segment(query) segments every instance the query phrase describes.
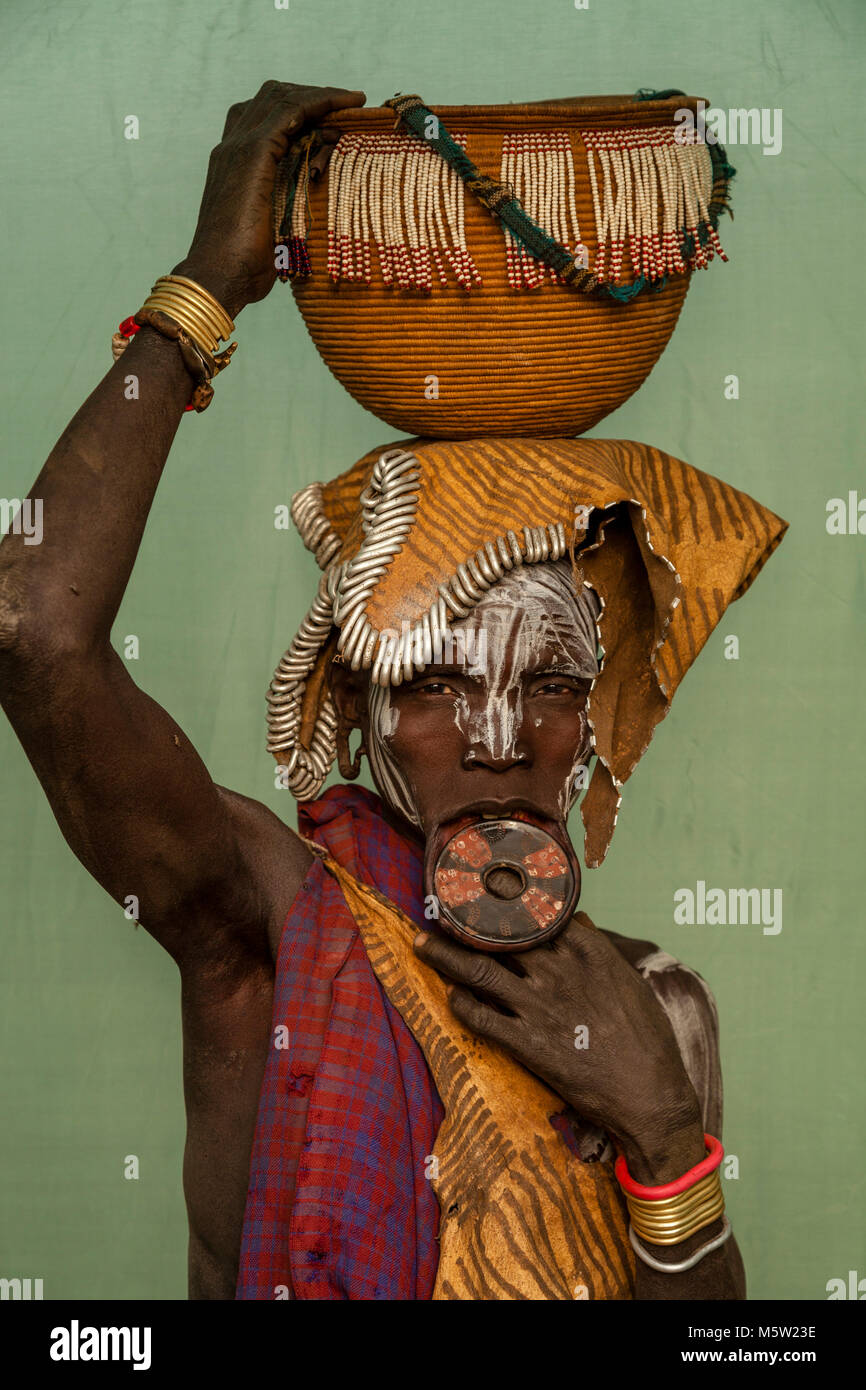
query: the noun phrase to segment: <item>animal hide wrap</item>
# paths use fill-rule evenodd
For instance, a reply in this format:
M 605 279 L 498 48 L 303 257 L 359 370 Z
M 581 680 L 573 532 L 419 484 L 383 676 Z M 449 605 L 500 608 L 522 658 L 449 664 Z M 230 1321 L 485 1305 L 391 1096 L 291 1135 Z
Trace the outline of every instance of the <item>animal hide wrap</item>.
M 336 715 L 328 693 L 327 670 L 335 655 L 381 684 L 399 684 L 434 660 L 437 638 L 453 620 L 467 616 L 483 594 L 513 566 L 572 556 L 576 582 L 591 586 L 602 603 L 598 632 L 603 657 L 588 703 L 597 761 L 583 805 L 586 863 L 593 868 L 604 860 L 616 822 L 622 790 L 670 705 L 681 681 L 730 603 L 744 594 L 784 535 L 788 524 L 743 492 L 651 446 L 629 441 L 493 439 L 457 442 L 412 440 L 370 453 L 330 483 L 314 483 L 295 496 L 292 514 L 300 533 L 324 571 L 318 593 L 302 629 L 278 666 L 269 694 L 269 749 L 286 769 L 287 783 L 301 800 L 317 795 L 335 757 Z

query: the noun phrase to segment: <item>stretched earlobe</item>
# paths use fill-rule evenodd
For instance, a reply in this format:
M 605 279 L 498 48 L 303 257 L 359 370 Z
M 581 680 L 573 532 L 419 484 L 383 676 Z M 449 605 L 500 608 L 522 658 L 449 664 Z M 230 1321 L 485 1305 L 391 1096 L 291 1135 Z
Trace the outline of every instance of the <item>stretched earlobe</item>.
M 362 757 L 367 753 L 362 722 L 366 708 L 366 696 L 353 679 L 353 674 L 335 657 L 331 662 L 328 674 L 331 698 L 337 721 L 335 733 L 337 758 L 341 776 L 347 780 L 356 780 L 360 773 Z M 350 736 L 356 728 L 361 734 L 361 743 L 353 759 L 350 750 Z
M 336 747 L 338 764 L 341 776 L 346 780 L 355 780 L 360 775 L 362 758 L 366 751 L 362 734 L 360 745 L 353 759 L 350 752 L 350 736 L 356 726 L 347 721 L 338 705 L 337 712 Z

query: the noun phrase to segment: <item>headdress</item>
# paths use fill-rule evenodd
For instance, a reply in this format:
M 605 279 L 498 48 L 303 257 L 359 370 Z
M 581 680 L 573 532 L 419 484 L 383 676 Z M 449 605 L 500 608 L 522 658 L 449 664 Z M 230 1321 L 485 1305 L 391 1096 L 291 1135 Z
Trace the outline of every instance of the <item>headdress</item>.
M 288 784 L 300 800 L 317 795 L 335 757 L 337 717 L 328 690 L 327 669 L 335 656 L 380 684 L 398 684 L 432 662 L 439 634 L 455 619 L 465 617 L 486 591 L 514 566 L 573 556 L 578 581 L 593 588 L 602 605 L 598 625 L 603 662 L 588 703 L 598 762 L 582 805 L 588 866 L 602 862 L 614 829 L 622 789 L 668 709 L 680 682 L 731 601 L 743 595 L 784 534 L 788 524 L 746 494 L 652 447 L 628 441 L 481 439 L 469 442 L 411 441 L 370 453 L 332 482 L 310 484 L 295 497 L 291 515 L 323 571 L 317 595 L 300 631 L 278 666 L 268 696 L 269 749 L 286 768 Z

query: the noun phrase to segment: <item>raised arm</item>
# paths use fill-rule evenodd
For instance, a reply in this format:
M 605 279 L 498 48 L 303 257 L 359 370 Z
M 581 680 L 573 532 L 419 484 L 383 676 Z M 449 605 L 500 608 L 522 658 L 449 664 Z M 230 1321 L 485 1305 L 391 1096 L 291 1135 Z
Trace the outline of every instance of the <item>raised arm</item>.
M 28 496 L 42 504 L 43 540 L 37 545 L 11 530 L 0 545 L 0 700 L 50 800 L 61 830 L 74 853 L 115 899 L 139 898 L 141 922 L 180 960 L 201 948 L 201 925 L 211 932 L 215 922 L 253 923 L 268 910 L 257 902 L 256 844 L 268 838 L 271 813 L 216 786 L 186 736 L 162 708 L 137 687 L 110 643 L 111 628 L 132 569 L 159 479 L 193 385 L 177 344 L 145 326 L 82 406 L 57 442 Z M 267 82 L 253 100 L 231 108 L 221 141 L 212 152 L 197 230 L 189 253 L 174 270 L 204 286 L 234 318 L 249 303 L 264 297 L 275 282 L 271 200 L 277 164 L 304 125 L 318 124 L 333 110 L 364 103 L 363 94 Z M 307 850 L 295 836 L 287 871 L 299 882 L 308 862 Z M 124 382 L 131 373 L 139 379 L 137 399 L 127 399 Z

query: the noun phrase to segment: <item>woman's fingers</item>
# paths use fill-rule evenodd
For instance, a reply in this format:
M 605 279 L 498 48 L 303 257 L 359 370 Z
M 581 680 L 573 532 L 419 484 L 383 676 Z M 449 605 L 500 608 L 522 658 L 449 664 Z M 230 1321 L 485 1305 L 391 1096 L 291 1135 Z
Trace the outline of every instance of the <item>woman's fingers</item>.
M 319 128 L 318 134 L 322 143 L 318 150 L 311 158 L 309 164 L 309 176 L 312 181 L 316 181 L 325 171 L 342 132 L 325 126 Z
M 232 105 L 228 110 L 223 130 L 221 139 L 225 140 L 237 124 L 250 102 L 240 102 Z
M 364 92 L 354 92 L 336 88 L 318 88 L 273 82 L 266 83 L 249 105 L 244 117 L 251 129 L 261 125 L 269 132 L 275 128 L 282 128 L 288 115 L 293 118 L 301 125 L 311 125 L 319 123 L 331 112 L 363 105 L 366 99 Z
M 516 1035 L 517 1020 L 499 1012 L 490 1005 L 478 1000 L 468 989 L 455 985 L 449 992 L 449 1003 L 454 1016 L 477 1034 L 498 1043 L 511 1052 L 518 1052 L 519 1042 Z
M 502 966 L 489 955 L 467 949 L 444 937 L 430 933 L 421 933 L 415 938 L 414 947 L 417 955 L 441 973 L 457 983 L 483 993 L 517 1013 L 521 979 Z
M 243 115 L 242 122 L 255 122 L 247 137 L 270 147 L 272 152 L 281 157 L 302 131 L 318 127 L 327 116 L 335 111 L 361 105 L 365 99 L 363 93 L 344 92 L 339 89 L 320 89 L 300 88 L 283 84 L 281 90 L 274 89 L 269 92 L 258 110 L 251 109 Z M 244 134 L 242 124 L 238 129 L 237 134 Z
M 304 126 L 317 124 L 332 112 L 364 105 L 366 98 L 364 92 L 335 88 L 319 88 L 267 80 L 251 100 L 234 104 L 228 111 L 222 138 L 229 136 L 242 137 L 258 133 L 265 138 L 275 134 L 289 135 Z

